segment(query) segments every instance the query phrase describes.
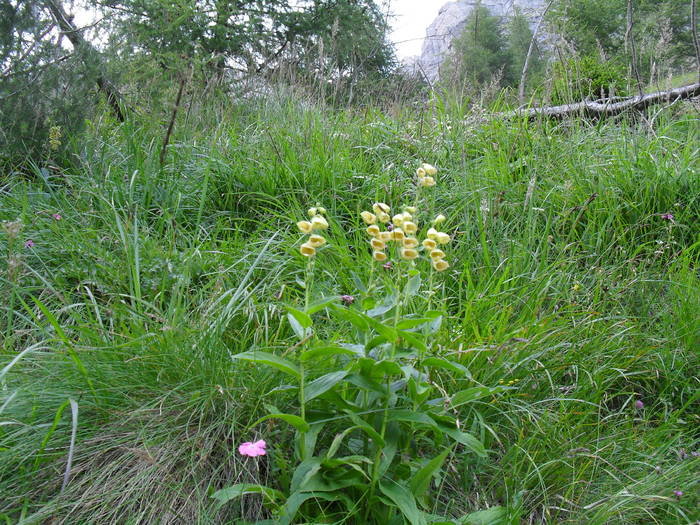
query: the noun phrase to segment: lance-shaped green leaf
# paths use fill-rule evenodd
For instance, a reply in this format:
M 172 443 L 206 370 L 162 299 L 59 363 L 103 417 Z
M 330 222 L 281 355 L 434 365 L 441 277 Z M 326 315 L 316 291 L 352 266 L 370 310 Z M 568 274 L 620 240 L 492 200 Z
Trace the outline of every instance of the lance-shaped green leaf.
M 262 364 L 273 367 L 298 379 L 302 377 L 299 369 L 295 364 L 288 360 L 271 353 L 260 351 L 247 351 L 231 356 L 234 359 L 244 360 Z
M 345 370 L 340 370 L 342 371 L 331 372 L 316 379 L 306 385 L 304 392 L 305 401 L 309 401 L 323 394 L 332 388 L 349 374 L 349 371 Z
M 427 463 L 412 476 L 410 483 L 410 488 L 415 497 L 422 496 L 429 488 L 431 479 L 434 475 L 441 467 L 448 454 L 451 452 L 451 448 L 447 448 L 442 453 L 431 460 Z
M 310 428 L 309 424 L 302 418 L 298 416 L 292 414 L 278 413 L 270 414 L 261 418 L 249 426 L 253 427 L 267 420 L 272 419 L 280 419 L 288 423 L 296 428 L 301 432 L 308 432 Z
M 238 484 L 222 489 L 214 493 L 211 497 L 217 500 L 217 504 L 219 507 L 230 501 L 248 494 L 261 494 L 269 502 L 275 503 L 284 499 L 284 495 L 280 492 L 274 489 L 264 486 L 256 484 Z
M 407 520 L 413 525 L 428 525 L 424 515 L 417 507 L 415 499 L 409 490 L 396 482 L 388 480 L 387 481 L 381 480 L 379 484 L 380 491 L 392 502 L 396 505 Z

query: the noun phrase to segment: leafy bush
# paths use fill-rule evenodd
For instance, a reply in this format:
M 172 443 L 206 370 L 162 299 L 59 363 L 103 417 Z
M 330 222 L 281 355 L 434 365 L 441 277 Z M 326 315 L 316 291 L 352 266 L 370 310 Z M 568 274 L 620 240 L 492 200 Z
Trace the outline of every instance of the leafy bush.
M 604 98 L 618 95 L 623 96 L 628 94 L 626 77 L 624 68 L 614 61 L 601 62 L 597 57 L 587 56 L 579 59 L 571 59 L 566 62 L 559 62 L 555 65 L 553 75 L 553 103 L 560 104 L 583 100 L 587 98 Z

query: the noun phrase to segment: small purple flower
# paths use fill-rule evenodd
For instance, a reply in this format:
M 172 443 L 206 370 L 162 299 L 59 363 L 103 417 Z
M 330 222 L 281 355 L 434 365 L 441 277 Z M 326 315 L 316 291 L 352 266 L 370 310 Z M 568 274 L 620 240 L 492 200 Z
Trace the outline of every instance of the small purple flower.
M 700 457 L 700 451 L 692 451 L 691 454 L 692 457 Z
M 391 270 L 393 266 L 390 260 L 383 265 L 383 269 L 389 271 L 387 270 Z
M 671 213 L 665 213 L 661 215 L 661 217 L 663 220 L 667 220 L 671 222 L 675 221 L 674 220 L 674 215 Z
M 33 240 L 32 239 L 28 239 L 24 244 L 25 249 L 26 248 L 30 248 L 34 247 L 35 244 Z
M 683 496 L 683 492 L 679 490 L 675 490 L 677 491 L 674 491 L 674 495 L 675 495 L 677 499 L 679 499 Z
M 62 216 L 58 213 L 54 213 L 53 215 L 52 213 L 52 218 L 56 221 L 60 221 L 62 218 Z
M 389 231 L 393 231 L 394 227 L 392 223 L 388 223 L 386 226 L 386 230 Z
M 641 410 L 644 408 L 644 404 L 643 401 L 639 400 L 638 399 L 635 403 L 635 407 L 637 410 Z
M 351 305 L 354 301 L 355 300 L 353 296 L 351 295 L 346 295 L 341 295 L 340 300 L 347 306 Z

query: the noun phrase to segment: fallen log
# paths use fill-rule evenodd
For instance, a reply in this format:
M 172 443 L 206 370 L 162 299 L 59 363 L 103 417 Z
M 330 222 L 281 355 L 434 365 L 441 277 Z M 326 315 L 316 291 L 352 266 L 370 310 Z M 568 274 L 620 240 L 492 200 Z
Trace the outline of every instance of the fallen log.
M 629 110 L 642 110 L 654 104 L 663 103 L 669 104 L 678 100 L 694 98 L 700 96 L 700 82 L 690 85 L 663 91 L 629 97 L 614 102 L 610 100 L 587 100 L 576 103 L 554 106 L 530 108 L 524 108 L 501 114 L 508 117 L 523 117 L 531 119 L 541 116 L 556 118 L 566 118 L 572 116 L 614 116 Z

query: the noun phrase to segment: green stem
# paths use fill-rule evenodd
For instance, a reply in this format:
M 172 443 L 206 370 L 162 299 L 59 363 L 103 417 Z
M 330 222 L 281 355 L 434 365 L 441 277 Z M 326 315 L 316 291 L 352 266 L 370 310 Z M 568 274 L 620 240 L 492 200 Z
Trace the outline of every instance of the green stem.
M 310 303 L 311 285 L 312 285 L 314 260 L 312 256 L 307 263 L 306 267 L 304 284 L 305 284 L 304 312 L 308 313 Z M 303 362 L 300 360 L 299 364 L 300 374 L 299 399 L 300 409 L 300 417 L 306 422 L 305 399 L 305 371 Z M 299 447 L 301 459 L 303 461 L 307 459 L 305 437 L 305 432 L 300 431 L 300 440 Z M 306 346 L 307 342 L 303 344 L 302 349 Z

